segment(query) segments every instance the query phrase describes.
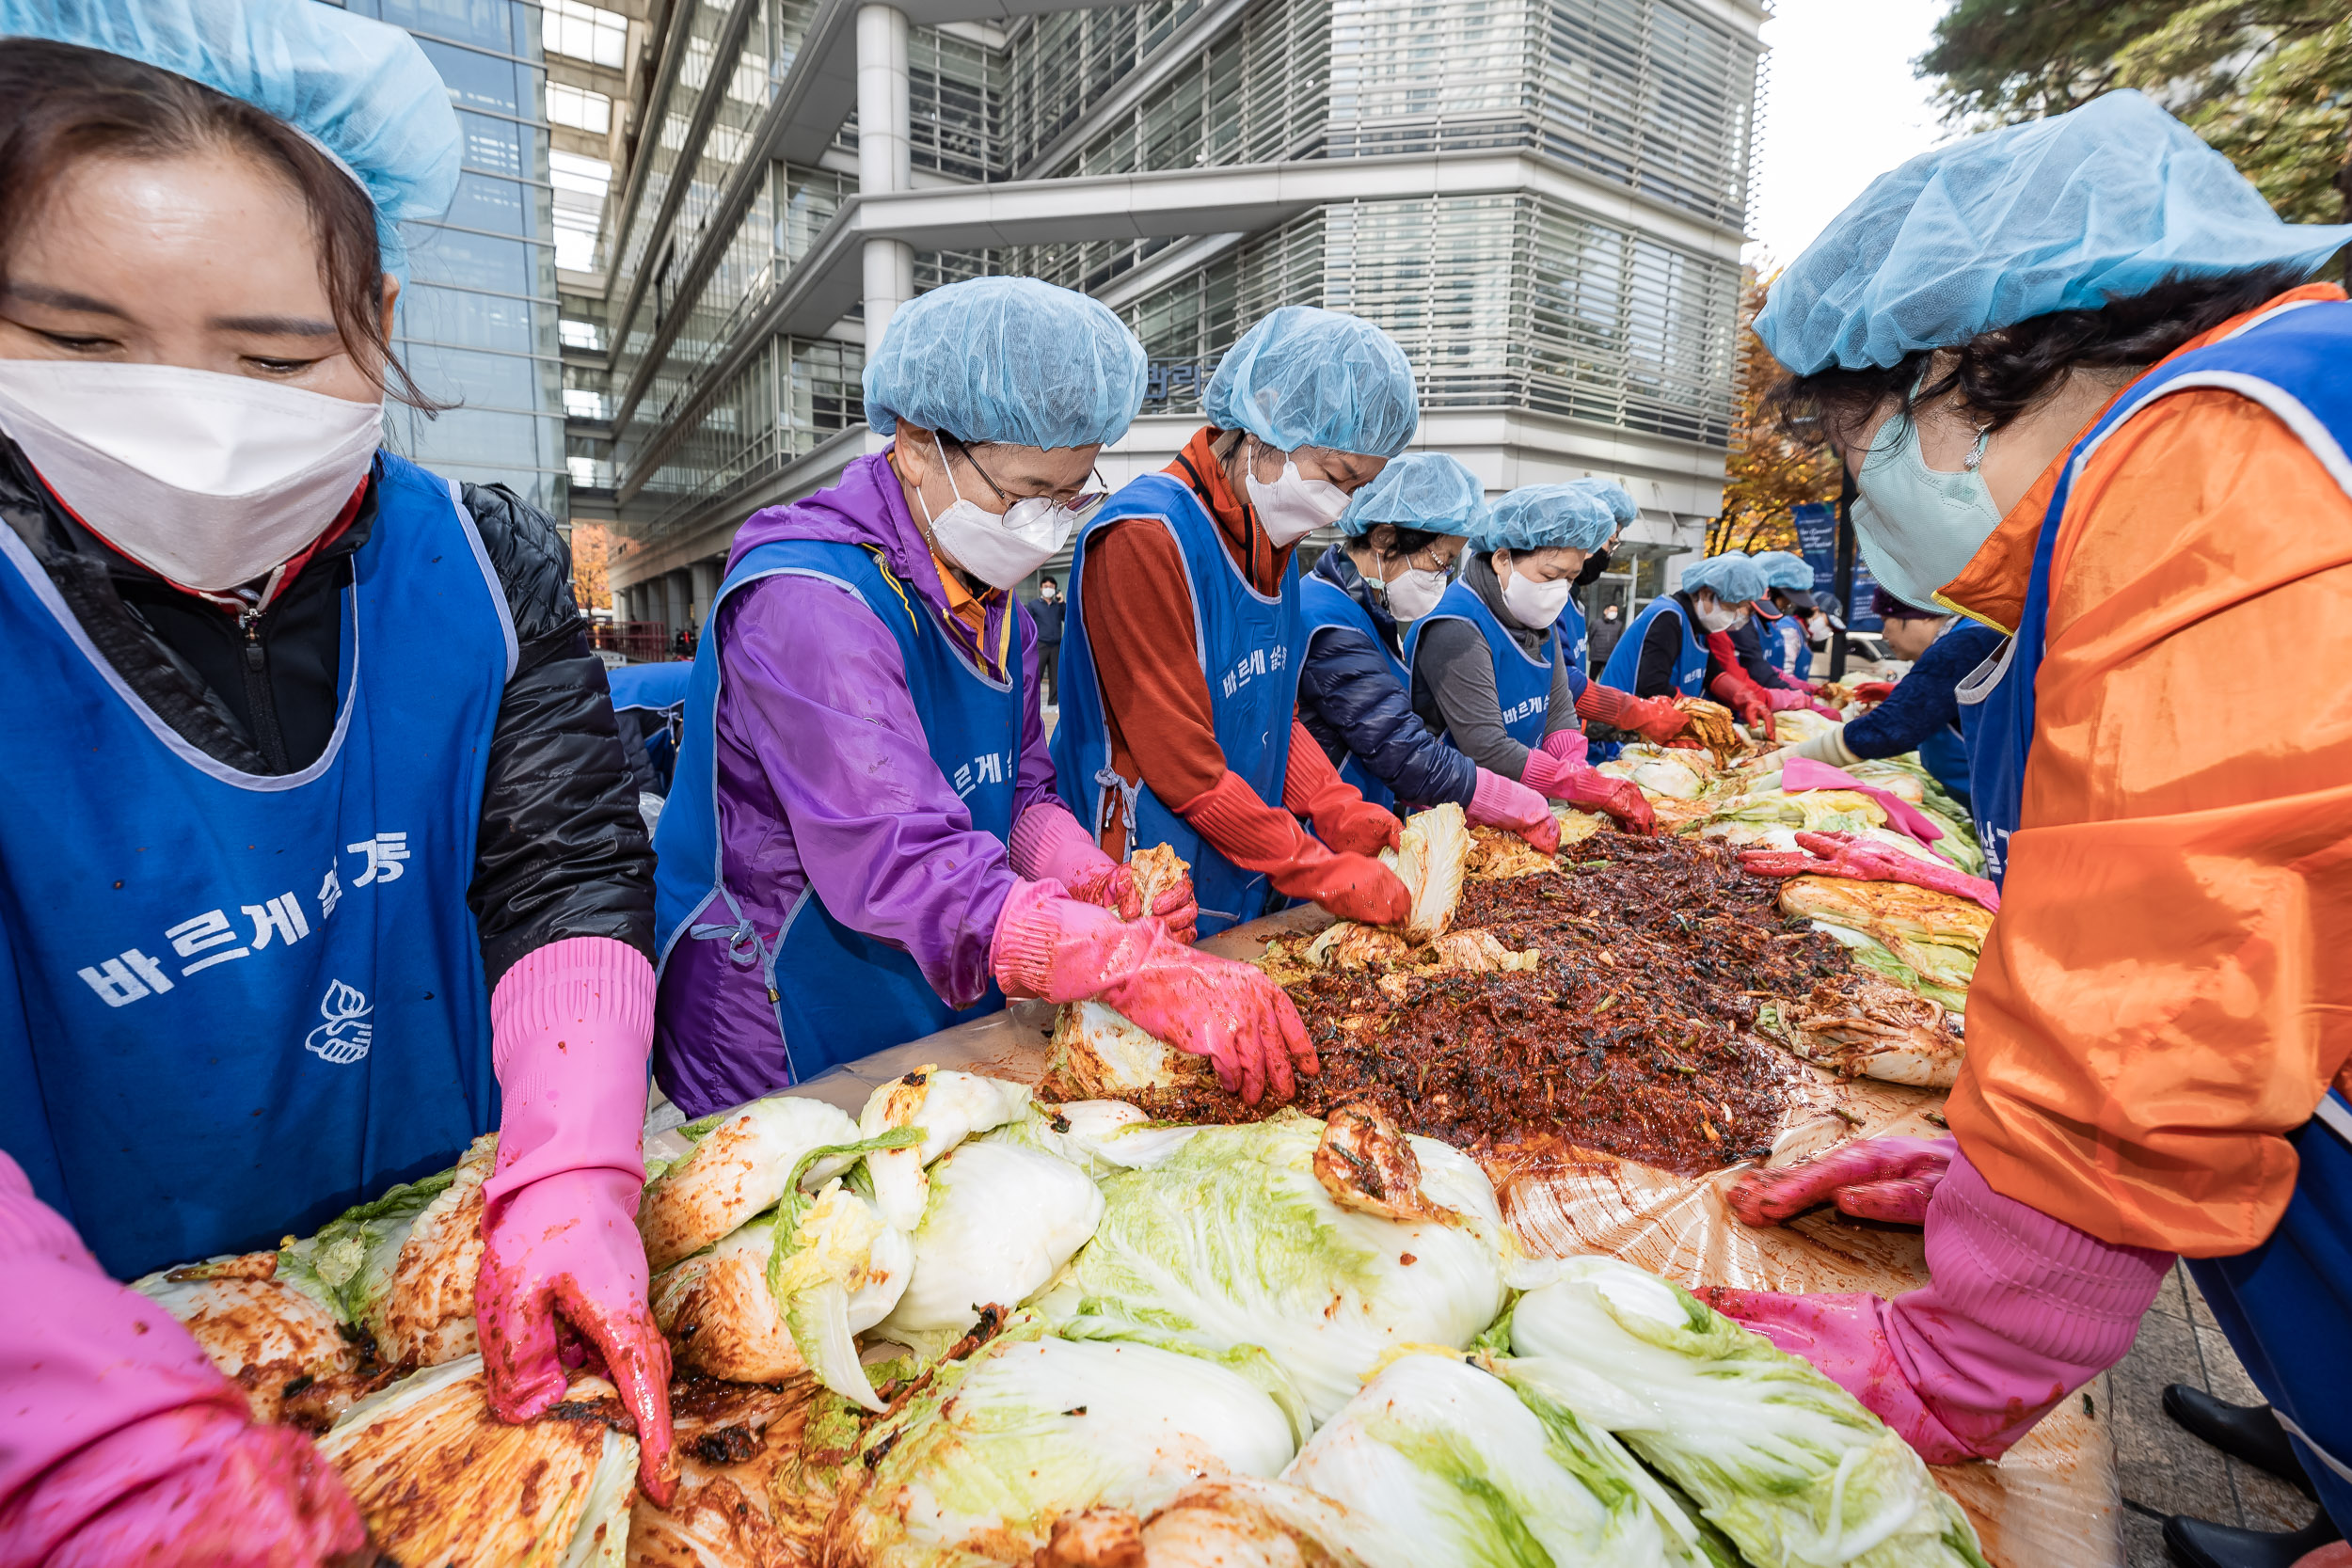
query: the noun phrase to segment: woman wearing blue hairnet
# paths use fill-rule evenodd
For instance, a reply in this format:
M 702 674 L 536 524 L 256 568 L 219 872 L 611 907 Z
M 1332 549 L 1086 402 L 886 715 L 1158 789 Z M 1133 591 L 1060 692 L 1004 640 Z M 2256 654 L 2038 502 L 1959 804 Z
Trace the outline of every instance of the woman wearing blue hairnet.
M 1709 695 L 1732 707 L 1741 720 L 1770 736 L 1770 705 L 1741 669 L 1727 634 L 1751 616 L 1754 605 L 1767 593 L 1761 573 L 1747 555 L 1733 553 L 1706 558 L 1686 569 L 1677 589 L 1651 601 L 1629 626 L 1603 670 L 1600 684 L 1647 700 Z
M 1142 397 L 1145 356 L 1130 332 L 1099 302 L 1033 279 L 986 277 L 930 291 L 896 313 L 864 371 L 867 422 L 891 442 L 809 499 L 755 514 L 739 531 L 697 656 L 675 784 L 660 822 L 658 897 L 662 959 L 655 1066 L 665 1090 L 692 1115 L 716 1110 L 1024 998 L 1104 1000 L 1162 1038 L 1212 1058 L 1226 1085 L 1251 1100 L 1293 1092 L 1292 1058 L 1311 1065 L 1301 1025 L 1285 995 L 1255 969 L 1193 951 L 1193 894 L 1181 879 L 1145 909 L 1130 868 L 1102 852 L 1057 798 L 1041 722 L 1035 626 L 1009 593 L 1057 551 L 1087 506 L 1098 448 L 1123 433 Z
M 1308 632 L 1297 701 L 1299 720 L 1350 784 L 1377 805 L 1458 803 L 1473 823 L 1509 828 L 1547 853 L 1557 847 L 1558 830 L 1542 795 L 1484 768 L 1438 737 L 1412 708 L 1402 629 L 1435 608 L 1447 587 L 1447 572 L 1468 534 L 1484 525 L 1487 513 L 1481 483 L 1459 461 L 1442 453 L 1418 452 L 1400 455 L 1351 499 L 1338 525 L 1345 538 L 1328 547 L 1303 583 L 1302 599 Z
M 1255 325 L 1226 353 L 1203 397 L 1209 421 L 1165 471 L 1132 481 L 1085 527 L 1073 560 L 1062 656 L 1062 710 L 1052 751 L 1065 800 L 1112 855 L 1167 841 L 1193 865 L 1204 935 L 1295 900 L 1309 899 L 1343 917 L 1379 926 L 1402 918 L 1409 901 L 1402 881 L 1372 857 L 1398 842 L 1398 819 L 1344 782 L 1294 716 L 1305 637 L 1295 547 L 1313 529 L 1330 525 L 1410 438 L 1419 418 L 1410 368 L 1398 346 L 1376 327 L 1351 315 L 1286 306 Z
M 1429 725 L 1485 769 L 1565 804 L 1607 812 L 1629 828 L 1647 832 L 1656 825 L 1646 801 L 1629 782 L 1607 777 L 1588 766 L 1588 741 L 1579 721 L 1581 702 L 1591 684 L 1582 670 L 1568 662 L 1556 626 L 1589 554 L 1606 547 L 1619 531 L 1609 499 L 1586 484 L 1523 486 L 1498 501 L 1472 539 L 1467 566 L 1428 615 L 1414 623 L 1404 646 L 1415 708 Z M 1680 715 L 1623 700 L 1610 708 L 1610 721 L 1632 729 L 1645 721 L 1679 731 L 1688 721 Z
M 478 1133 L 500 1132 L 482 1208 L 480 1268 L 456 1332 L 480 1341 L 497 1414 L 525 1420 L 561 1401 L 581 1348 L 612 1372 L 639 1434 L 647 1493 L 669 1493 L 668 1352 L 646 1307 L 646 1259 L 635 1227 L 652 1005 L 650 858 L 600 667 L 586 646 L 555 524 L 501 486 L 459 485 L 379 450 L 384 392 L 408 388 L 389 346 L 401 219 L 438 213 L 456 183 L 461 134 L 442 82 L 405 34 L 305 0 L 119 1 L 4 0 L 0 28 L 0 606 L 8 727 L 43 739 L 14 760 L 0 820 L 0 1275 L 9 1282 L 0 1343 L 0 1561 L 310 1561 L 363 1543 L 353 1506 L 299 1430 L 254 1425 L 245 1400 L 164 1309 L 107 1279 L 275 1244 L 392 1185 L 452 1165 Z
M 1750 713 L 1759 705 L 1768 713 L 1806 707 L 1835 721 L 1838 712 L 1818 702 L 1810 685 L 1781 668 L 1768 649 L 1785 657 L 1790 638 L 1802 639 L 1788 609 L 1803 592 L 1806 608 L 1812 607 L 1808 586 L 1812 580 L 1811 567 L 1788 551 L 1764 551 L 1748 557 L 1766 591 L 1749 605 L 1749 614 L 1707 641 L 1721 663 L 1726 689 L 1740 693 L 1733 705 Z M 1724 645 L 1731 651 L 1729 660 L 1721 657 Z
M 2343 673 L 2352 666 L 2352 302 L 2313 277 L 2352 230 L 2286 226 L 2231 164 L 2138 94 L 2117 91 L 2070 114 L 1960 141 L 1883 176 L 1774 283 L 1756 330 L 1794 378 L 1774 395 L 1831 434 L 1860 489 L 1853 520 L 1876 578 L 1908 604 L 1958 609 L 2011 635 L 1958 689 L 1974 710 L 1970 802 L 2002 899 L 1969 994 L 1967 1053 L 1947 1109 L 1953 1139 L 1933 1145 L 1869 1140 L 1765 1180 L 1745 1202 L 1759 1222 L 1825 1200 L 1924 1223 L 1931 1283 L 1907 1296 L 1746 1296 L 1724 1305 L 1851 1388 L 1931 1458 L 1997 1457 L 2056 1402 L 2120 1357 L 2181 1256 L 2274 1415 L 2220 1406 L 2199 1391 L 2180 1408 L 2197 1432 L 2312 1486 L 2326 1511 L 2308 1531 L 2271 1537 L 2176 1517 L 2167 1541 L 2190 1564 L 2286 1564 L 2352 1523 L 2352 974 L 2342 958 L 2352 926 L 2352 712 Z

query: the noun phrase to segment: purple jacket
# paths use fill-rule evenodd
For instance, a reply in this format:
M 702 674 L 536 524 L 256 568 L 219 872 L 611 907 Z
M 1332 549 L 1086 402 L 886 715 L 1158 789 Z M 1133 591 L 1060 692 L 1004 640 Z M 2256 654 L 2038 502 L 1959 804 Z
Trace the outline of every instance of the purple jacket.
M 931 759 L 896 640 L 862 600 L 820 580 L 778 575 L 728 594 L 706 634 L 718 637 L 722 675 L 714 751 L 723 879 L 771 945 L 803 890 L 812 888 L 836 921 L 908 951 L 942 998 L 959 1008 L 977 1003 L 990 981 L 989 952 L 997 917 L 1015 882 L 1006 844 L 974 826 L 964 804 Z M 691 1115 L 709 1114 L 791 1082 L 775 1014 L 758 970 L 729 963 L 723 942 L 679 940 L 668 955 L 659 991 L 656 1054 L 665 1092 Z M 851 462 L 837 485 L 792 505 L 755 513 L 736 534 L 729 568 L 750 548 L 781 538 L 878 546 L 892 573 L 924 600 L 937 623 L 969 652 L 977 651 L 967 628 L 949 614 L 938 570 L 882 453 Z M 996 649 L 1013 614 L 1026 705 L 1013 815 L 1054 796 L 1054 777 L 1041 714 L 1035 627 L 1008 594 L 992 594 L 981 649 Z

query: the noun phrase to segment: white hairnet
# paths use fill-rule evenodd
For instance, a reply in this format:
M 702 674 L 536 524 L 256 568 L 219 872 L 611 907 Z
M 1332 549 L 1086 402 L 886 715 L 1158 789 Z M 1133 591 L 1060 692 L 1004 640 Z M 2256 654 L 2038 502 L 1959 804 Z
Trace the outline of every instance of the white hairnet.
M 1685 570 L 1679 585 L 1682 592 L 1710 591 L 1724 605 L 1735 605 L 1765 598 L 1769 588 L 1752 557 L 1738 552 L 1708 557 Z
M 987 277 L 950 284 L 924 293 L 897 310 L 863 373 L 867 425 L 879 434 L 890 435 L 900 420 L 972 442 L 1002 442 L 1047 450 L 1113 442 L 1124 433 L 1141 404 L 1146 380 L 1146 355 L 1137 340 L 1105 306 L 1081 293 L 1028 277 Z
M 1310 307 L 1286 305 L 1257 323 L 1225 354 L 1204 394 L 1204 416 L 1218 429 L 1243 429 L 1283 452 L 1310 446 L 1354 453 L 1393 458 L 1406 447 L 1418 424 L 1418 406 L 1411 369 L 1402 350 L 1383 330 L 1360 318 Z
M 2352 226 L 2296 226 L 2281 222 L 2256 188 L 2183 124 L 2137 92 L 2120 89 L 2063 115 L 1985 133 L 1919 155 L 1873 182 L 1773 283 L 1754 328 L 1776 359 L 1796 373 L 1897 364 L 1915 351 L 1957 345 L 1979 334 L 2058 310 L 2093 308 L 2145 292 L 2170 277 L 2229 274 L 2281 263 L 2314 269 L 2352 239 Z
M 1380 524 L 1457 536 L 1473 535 L 1486 522 L 1488 513 L 1482 483 L 1463 464 L 1447 453 L 1409 452 L 1391 459 L 1372 482 L 1354 493 L 1337 526 L 1344 535 L 1362 535 Z
M 461 131 L 444 83 L 417 42 L 402 30 L 313 0 L 0 0 L 0 36 L 41 39 L 113 53 L 181 75 L 268 112 L 306 135 L 349 170 L 374 204 L 384 270 L 405 273 L 399 223 L 440 216 L 455 193 L 461 154 Z
M 1619 524 L 1604 498 L 1587 481 L 1524 486 L 1510 492 L 1495 503 L 1491 522 L 1473 543 L 1481 552 L 1505 548 L 1517 551 L 1564 546 L 1588 552 L 1600 548 L 1618 530 Z

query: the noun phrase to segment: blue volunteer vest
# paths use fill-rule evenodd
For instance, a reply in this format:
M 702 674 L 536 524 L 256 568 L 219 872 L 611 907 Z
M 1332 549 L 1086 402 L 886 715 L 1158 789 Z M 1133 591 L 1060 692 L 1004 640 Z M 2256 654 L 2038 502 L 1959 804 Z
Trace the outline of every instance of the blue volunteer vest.
M 1531 749 L 1539 748 L 1546 731 L 1557 633 L 1547 630 L 1534 656 L 1528 655 L 1466 582 L 1457 579 L 1448 587 L 1429 614 L 1413 623 L 1406 637 L 1405 657 L 1408 668 L 1416 668 L 1420 637 L 1430 625 L 1448 620 L 1467 622 L 1478 631 L 1488 646 L 1503 728 L 1513 739 Z
M 1652 622 L 1661 615 L 1671 615 L 1677 623 L 1681 636 L 1673 672 L 1676 693 L 1685 696 L 1704 696 L 1702 689 L 1708 656 L 1705 647 L 1696 640 L 1691 624 L 1673 594 L 1658 596 L 1637 615 L 1620 639 L 1605 665 L 1600 679 L 1602 684 L 1635 695 L 1642 648 Z
M 248 776 L 204 755 L 147 708 L 97 650 L 13 530 L 0 529 L 0 639 L 10 652 L 0 724 L 41 742 L 20 750 L 0 797 L 0 1143 L 117 1277 L 220 1253 L 268 1248 L 389 1186 L 447 1165 L 497 1119 L 485 976 L 468 901 L 491 734 L 517 649 L 507 603 L 455 486 L 389 454 L 377 455 L 377 515 L 343 595 L 338 724 L 322 757 L 291 776 Z
M 2137 383 L 2073 449 L 2045 514 L 2017 632 L 1998 661 L 1990 660 L 1962 689 L 1963 701 L 1978 711 L 1972 744 L 1972 809 L 1993 879 L 2003 878 L 2011 836 L 2020 825 L 2023 784 L 2035 729 L 2034 682 L 2045 650 L 2053 554 L 2073 483 L 2105 438 L 2152 402 L 2174 390 L 2222 388 L 2270 408 L 2352 490 L 2343 456 L 2352 437 L 2352 302 L 2291 307 L 2152 372 Z M 2301 1162 L 2297 1183 L 2280 1224 L 2261 1245 L 2240 1257 L 2189 1259 L 2189 1266 L 2237 1354 L 2305 1452 L 2302 1460 L 2334 1518 L 2352 1519 L 2352 1407 L 2339 1394 L 2352 1386 L 2352 1105 L 2331 1089 L 2304 1128 L 2290 1135 Z
M 1125 797 L 1129 851 L 1165 842 L 1188 862 L 1200 910 L 1198 934 L 1203 938 L 1265 912 L 1270 892 L 1267 878 L 1230 863 L 1143 784 L 1129 784 L 1113 770 L 1104 705 L 1084 617 L 1081 581 L 1090 544 L 1113 520 L 1146 516 L 1166 525 L 1184 557 L 1195 619 L 1195 642 L 1210 696 L 1213 729 L 1228 766 L 1266 802 L 1281 801 L 1305 632 L 1297 561 L 1294 555 L 1277 597 L 1258 594 L 1233 563 L 1215 522 L 1185 485 L 1168 475 L 1154 472 L 1128 483 L 1090 519 L 1078 537 L 1071 568 L 1059 673 L 1061 710 L 1052 747 L 1059 792 L 1075 816 L 1091 830 L 1102 822 L 1105 793 L 1116 788 Z
M 959 1010 L 941 999 L 906 951 L 836 920 L 812 886 L 805 887 L 776 934 L 758 930 L 729 888 L 722 855 L 715 761 L 715 722 L 723 673 L 719 636 L 701 639 L 689 687 L 677 772 L 657 830 L 657 943 L 664 964 L 680 940 L 724 942 L 735 964 L 763 971 L 793 1081 L 1004 1008 L 1004 998 L 993 982 L 979 1003 Z M 867 548 L 845 543 L 783 540 L 755 546 L 733 564 L 707 615 L 706 626 L 716 627 L 727 597 L 749 583 L 781 574 L 817 578 L 853 593 L 895 637 L 932 763 L 963 800 L 975 828 L 1009 842 L 1025 699 L 1019 668 L 1001 681 L 974 665 L 943 628 L 928 602 L 894 580 Z
M 1793 613 L 1785 613 L 1776 620 L 1768 623 L 1762 633 L 1765 656 L 1773 668 L 1799 680 L 1809 680 L 1812 658 L 1811 648 L 1799 617 Z
M 1326 579 L 1310 574 L 1301 580 L 1301 609 L 1306 628 L 1304 646 L 1311 649 L 1315 631 L 1339 626 L 1360 633 L 1378 650 L 1402 689 L 1410 679 L 1405 663 L 1390 651 L 1368 612 L 1354 597 Z M 1361 759 L 1351 752 L 1339 768 L 1340 775 L 1375 804 L 1393 811 L 1397 802 L 1392 789 L 1362 765 Z
M 1554 633 L 1565 666 L 1572 675 L 1582 675 L 1587 672 L 1590 657 L 1588 626 L 1584 611 L 1572 593 L 1565 607 L 1554 624 Z

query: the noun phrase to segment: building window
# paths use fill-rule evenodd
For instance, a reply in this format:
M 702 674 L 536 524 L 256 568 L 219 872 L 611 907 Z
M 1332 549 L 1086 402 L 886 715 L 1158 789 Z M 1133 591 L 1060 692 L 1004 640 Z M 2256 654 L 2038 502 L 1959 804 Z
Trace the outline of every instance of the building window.
M 595 270 L 601 220 L 612 167 L 607 161 L 550 150 L 550 182 L 553 188 L 553 232 L 558 268 L 584 272 Z
M 614 70 L 625 70 L 628 20 L 621 14 L 575 0 L 542 0 L 544 46 L 548 53 L 572 57 Z
M 612 102 L 607 95 L 551 81 L 547 84 L 547 117 L 550 122 L 596 135 L 608 135 L 611 128 Z
M 566 388 L 563 393 L 564 411 L 567 418 L 599 421 L 607 417 L 604 395 L 596 390 Z
M 600 352 L 604 346 L 601 328 L 594 322 L 566 318 L 559 322 L 561 341 L 564 347 Z

